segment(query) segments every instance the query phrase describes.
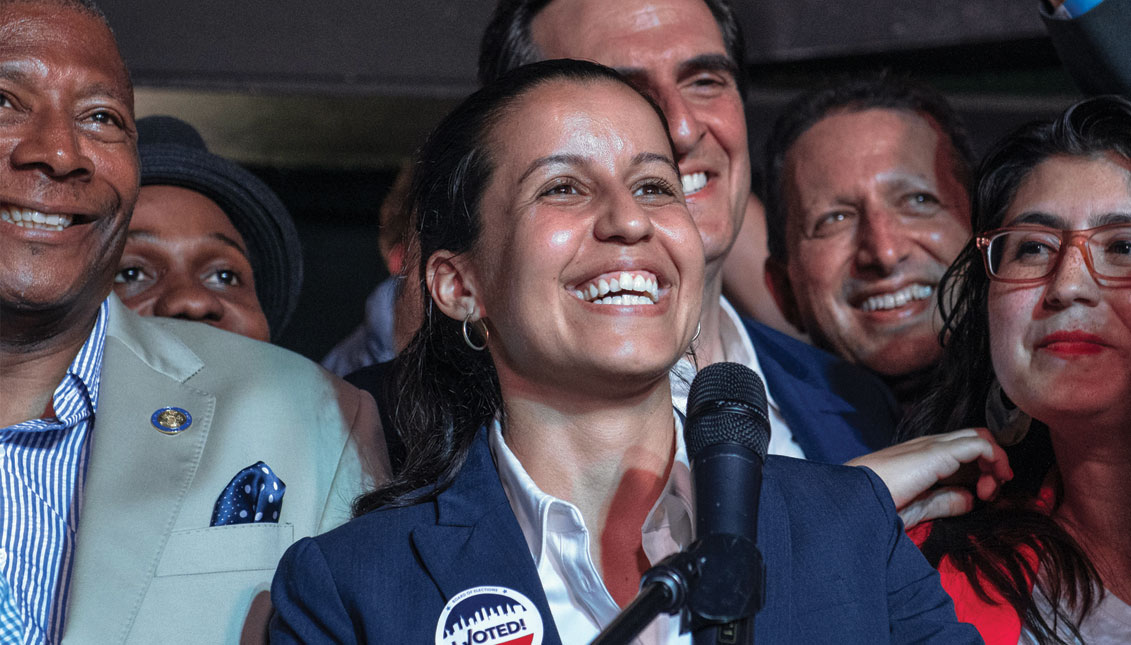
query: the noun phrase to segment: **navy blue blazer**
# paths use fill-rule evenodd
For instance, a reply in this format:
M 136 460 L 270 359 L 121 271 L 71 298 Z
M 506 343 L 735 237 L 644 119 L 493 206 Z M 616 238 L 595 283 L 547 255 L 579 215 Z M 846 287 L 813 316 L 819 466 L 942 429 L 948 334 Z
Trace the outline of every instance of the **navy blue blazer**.
M 270 592 L 276 611 L 271 623 L 272 643 L 432 643 L 445 603 L 465 590 L 482 586 L 505 587 L 525 595 L 535 606 L 545 627 L 543 645 L 561 645 L 531 554 L 499 480 L 483 430 L 454 483 L 433 502 L 371 512 L 325 534 L 298 542 L 285 553 Z M 766 461 L 759 509 L 758 540 L 767 568 L 766 605 L 755 618 L 756 640 L 761 643 L 835 643 L 839 645 L 891 643 L 982 643 L 974 627 L 956 622 L 952 601 L 940 586 L 938 574 L 904 534 L 888 492 L 880 480 L 868 470 L 771 456 Z
M 887 386 L 872 372 L 750 319 L 743 319 L 764 376 L 767 388 L 777 404 L 796 441 L 808 460 L 840 465 L 851 459 L 889 446 L 901 415 L 899 407 Z

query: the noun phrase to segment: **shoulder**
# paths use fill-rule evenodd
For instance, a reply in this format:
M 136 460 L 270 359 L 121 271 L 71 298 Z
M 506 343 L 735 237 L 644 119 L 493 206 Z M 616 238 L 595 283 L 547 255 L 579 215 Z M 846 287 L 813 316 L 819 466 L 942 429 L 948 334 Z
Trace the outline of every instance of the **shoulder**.
M 809 539 L 825 536 L 817 542 L 829 540 L 837 544 L 880 544 L 879 536 L 898 532 L 899 519 L 889 492 L 880 479 L 868 469 L 770 455 L 766 459 L 764 475 L 766 481 L 784 505 L 784 512 L 797 535 L 807 535 Z
M 894 398 L 889 389 L 877 375 L 870 371 L 807 343 L 798 340 L 751 319 L 743 318 L 745 328 L 757 353 L 764 372 L 771 372 L 779 375 L 784 374 L 818 388 L 825 389 L 861 409 L 885 410 L 894 421 L 900 417 Z
M 381 595 L 407 593 L 422 585 L 418 577 L 426 575 L 413 544 L 413 533 L 415 529 L 436 526 L 435 503 L 429 502 L 400 508 L 384 508 L 371 511 L 329 531 L 300 541 L 290 547 L 283 560 L 290 565 L 280 568 L 281 575 L 302 579 L 308 575 L 317 574 L 319 569 L 329 575 L 344 597 L 371 594 Z
M 773 481 L 783 492 L 792 505 L 799 503 L 809 505 L 809 510 L 814 510 L 811 504 L 828 504 L 841 507 L 847 503 L 862 503 L 871 505 L 879 512 L 883 506 L 892 506 L 890 494 L 880 478 L 867 468 L 829 464 L 774 455 L 768 455 L 765 464 L 765 476 Z
M 362 402 L 361 392 L 303 356 L 283 348 L 199 323 L 168 318 L 138 316 L 120 306 L 112 310 L 108 336 L 119 341 L 139 360 L 151 369 L 196 388 L 225 395 L 225 399 L 248 395 L 276 402 L 285 401 L 287 409 L 321 399 L 331 399 L 339 403 L 342 409 L 353 413 Z
M 744 325 L 760 357 L 765 354 L 786 369 L 795 372 L 803 371 L 814 374 L 821 375 L 830 380 L 842 381 L 850 377 L 863 378 L 866 383 L 884 387 L 877 377 L 869 371 L 846 361 L 830 353 L 748 318 L 742 318 Z
M 211 448 L 254 446 L 259 453 L 269 444 L 285 455 L 294 453 L 295 463 L 309 463 L 308 469 L 323 470 L 322 464 L 358 461 L 351 455 L 356 452 L 365 471 L 377 480 L 386 477 L 387 459 L 376 406 L 372 397 L 294 352 L 202 324 L 174 319 L 137 316 L 112 298 L 102 384 L 114 406 L 131 406 L 145 398 L 144 393 L 160 393 L 162 397 L 198 395 L 213 400 L 208 438 Z

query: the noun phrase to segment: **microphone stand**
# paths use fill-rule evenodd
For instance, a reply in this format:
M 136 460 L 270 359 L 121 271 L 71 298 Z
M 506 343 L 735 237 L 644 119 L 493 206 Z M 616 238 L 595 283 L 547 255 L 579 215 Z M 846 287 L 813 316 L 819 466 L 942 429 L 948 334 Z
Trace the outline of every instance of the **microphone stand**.
M 596 638 L 590 645 L 628 645 L 649 624 L 662 613 L 672 614 L 681 613 L 681 632 L 692 631 L 695 645 L 721 643 L 753 645 L 753 615 L 763 606 L 764 564 L 756 545 L 751 541 L 734 535 L 714 534 L 695 542 L 686 550 L 672 555 L 647 571 L 642 578 L 640 593 Z M 741 640 L 729 640 L 731 634 Z

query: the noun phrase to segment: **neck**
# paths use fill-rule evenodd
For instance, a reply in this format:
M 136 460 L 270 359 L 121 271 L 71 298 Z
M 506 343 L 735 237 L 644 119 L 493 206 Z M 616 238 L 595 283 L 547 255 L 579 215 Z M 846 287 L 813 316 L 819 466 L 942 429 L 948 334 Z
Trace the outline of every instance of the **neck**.
M 48 405 L 56 388 L 76 355 L 88 337 L 97 316 L 97 309 L 84 315 L 30 313 L 5 306 L 0 308 L 3 325 L 0 334 L 0 389 L 4 394 L 0 401 L 0 428 L 41 417 Z
M 700 321 L 699 339 L 695 346 L 697 362 L 700 368 L 726 359 L 724 345 L 721 335 L 721 321 L 723 313 L 720 301 L 722 290 L 722 277 L 719 271 L 712 272 L 709 266 L 705 282 Z
M 624 606 L 634 597 L 642 574 L 649 564 L 642 547 L 641 529 L 648 514 L 665 488 L 674 454 L 675 438 L 670 389 L 665 375 L 643 391 L 581 401 L 565 392 L 561 397 L 540 393 L 538 397 L 517 395 L 500 382 L 505 403 L 505 440 L 540 490 L 578 506 L 590 536 L 590 553 L 614 599 Z
M 1131 603 L 1131 506 L 1126 502 L 1131 493 L 1131 439 L 1124 423 L 1114 423 L 1111 427 L 1102 429 L 1096 426 L 1050 429 L 1057 463 L 1063 485 L 1063 496 L 1056 512 L 1057 518 L 1085 549 L 1100 575 L 1105 587 L 1126 603 Z
M 910 373 L 895 375 L 878 374 L 891 390 L 905 415 L 912 406 L 926 395 L 935 381 L 933 377 L 935 365 L 933 364 L 922 369 Z

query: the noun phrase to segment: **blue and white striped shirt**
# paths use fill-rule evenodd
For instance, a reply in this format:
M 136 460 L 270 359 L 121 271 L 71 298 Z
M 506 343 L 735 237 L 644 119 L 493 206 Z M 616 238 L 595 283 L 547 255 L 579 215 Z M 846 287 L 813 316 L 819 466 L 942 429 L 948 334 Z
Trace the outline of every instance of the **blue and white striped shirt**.
M 52 401 L 53 417 L 32 420 L 0 429 L 0 571 L 8 588 L 8 604 L 16 610 L 23 630 L 22 643 L 56 643 L 62 634 L 78 522 L 89 455 L 89 436 L 97 404 L 108 311 L 108 303 L 103 301 L 92 331 L 54 392 Z

